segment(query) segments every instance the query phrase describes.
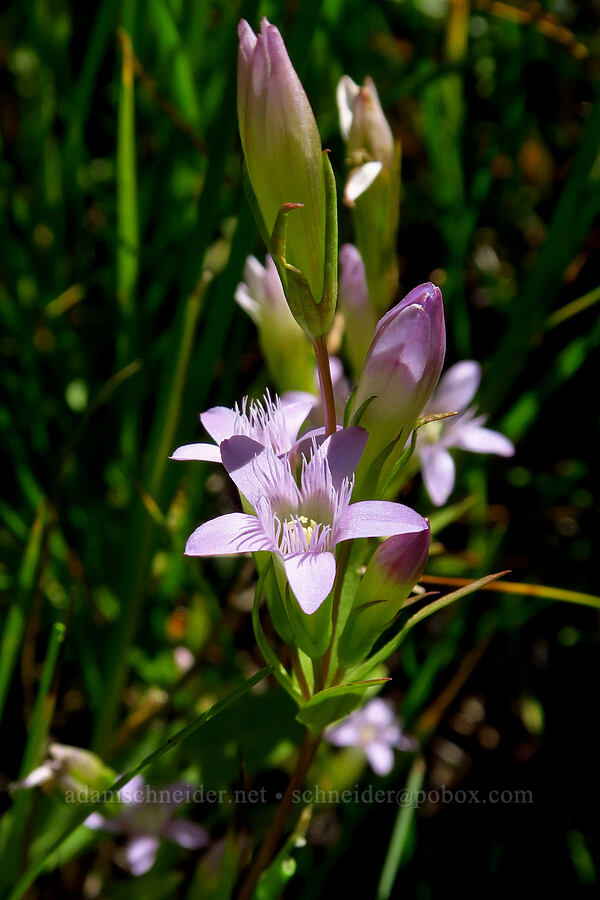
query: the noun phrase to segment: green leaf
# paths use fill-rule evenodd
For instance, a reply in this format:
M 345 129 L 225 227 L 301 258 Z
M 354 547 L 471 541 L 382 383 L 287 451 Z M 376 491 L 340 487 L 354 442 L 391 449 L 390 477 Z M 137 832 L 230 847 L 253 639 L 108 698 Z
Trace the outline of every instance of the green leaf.
M 297 720 L 309 727 L 313 733 L 319 734 L 330 724 L 346 716 L 360 706 L 368 690 L 374 685 L 384 683 L 390 679 L 382 678 L 330 687 L 314 695 L 296 715 Z
M 421 609 L 410 617 L 395 637 L 390 640 L 377 652 L 351 674 L 358 678 L 366 676 L 374 666 L 384 661 L 394 652 L 398 649 L 412 628 L 421 621 L 438 611 L 505 575 L 507 571 L 488 575 L 434 601 Z
M 255 637 L 259 648 L 264 660 L 273 669 L 273 673 L 281 685 L 300 705 L 303 701 L 301 695 L 270 645 L 265 634 L 260 621 L 260 605 L 267 576 L 271 570 L 271 563 L 265 567 L 261 573 L 256 586 L 252 611 L 252 621 Z

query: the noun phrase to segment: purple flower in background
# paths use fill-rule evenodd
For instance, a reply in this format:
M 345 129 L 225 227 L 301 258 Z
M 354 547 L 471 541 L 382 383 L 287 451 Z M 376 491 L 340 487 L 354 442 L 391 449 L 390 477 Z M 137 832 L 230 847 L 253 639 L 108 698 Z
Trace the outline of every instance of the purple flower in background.
M 424 484 L 433 503 L 438 506 L 443 505 L 449 497 L 455 483 L 455 464 L 448 450 L 452 447 L 479 453 L 491 453 L 506 457 L 514 455 L 514 446 L 511 441 L 499 432 L 483 427 L 487 416 L 475 416 L 475 407 L 468 408 L 478 388 L 481 377 L 481 368 L 477 362 L 469 360 L 455 364 L 445 373 L 431 399 L 422 413 L 428 415 L 446 412 L 458 412 L 456 416 L 436 422 L 429 423 L 419 430 L 417 450 L 420 459 Z
M 418 750 L 418 742 L 413 738 L 404 734 L 391 704 L 377 696 L 336 725 L 325 730 L 325 739 L 334 746 L 343 747 L 351 746 L 359 748 L 364 751 L 371 766 L 377 775 L 384 776 L 390 773 L 394 764 L 394 749 L 411 752 Z
M 140 774 L 119 790 L 119 797 L 125 808 L 114 817 L 110 818 L 94 812 L 83 823 L 92 830 L 104 830 L 125 836 L 127 840 L 125 850 L 126 867 L 134 876 L 144 875 L 153 865 L 161 842 L 167 838 L 185 849 L 198 849 L 207 845 L 209 841 L 208 832 L 201 825 L 175 817 L 176 809 L 189 799 L 189 786 L 184 783 L 177 783 L 161 788 L 150 788 Z
M 364 264 L 359 251 L 354 245 L 346 243 L 342 246 L 340 252 L 339 306 L 344 317 L 346 346 L 354 372 L 359 375 L 375 332 L 377 321 L 377 314 L 370 300 Z
M 244 281 L 238 284 L 235 293 L 236 302 L 245 310 L 255 323 L 259 334 L 260 345 L 273 381 L 280 393 L 297 387 L 312 392 L 315 366 L 314 352 L 310 341 L 291 313 L 277 269 L 271 256 L 267 254 L 264 268 L 254 256 L 247 256 L 243 272 Z
M 222 462 L 219 444 L 235 435 L 244 435 L 279 455 L 285 453 L 291 449 L 296 439 L 299 429 L 311 410 L 314 399 L 308 394 L 288 402 L 277 397 L 273 401 L 267 391 L 262 402 L 245 398 L 240 406 L 236 403 L 235 408 L 214 407 L 201 414 L 200 419 L 206 430 L 216 443 L 195 443 L 181 446 L 175 450 L 171 458 L 175 460 L 196 460 Z
M 335 546 L 340 542 L 356 538 L 384 536 L 417 532 L 427 528 L 427 522 L 413 510 L 398 503 L 379 501 L 350 502 L 353 486 L 353 473 L 366 443 L 367 434 L 362 428 L 347 428 L 329 437 L 318 447 L 314 441 L 310 458 L 301 455 L 300 483 L 296 483 L 289 457 L 280 458 L 271 450 L 245 436 L 232 437 L 221 445 L 223 463 L 240 492 L 253 507 L 256 514 L 231 513 L 205 523 L 195 530 L 188 540 L 185 553 L 190 556 L 216 556 L 268 550 L 281 558 L 290 587 L 302 610 L 308 614 L 314 613 L 328 596 L 333 586 L 336 573 Z

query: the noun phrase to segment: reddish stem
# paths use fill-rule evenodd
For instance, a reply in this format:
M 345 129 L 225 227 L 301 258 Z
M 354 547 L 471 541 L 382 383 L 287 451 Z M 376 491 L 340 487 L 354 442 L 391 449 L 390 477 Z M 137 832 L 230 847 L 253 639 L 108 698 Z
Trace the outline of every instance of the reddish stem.
M 324 416 L 326 434 L 331 435 L 335 433 L 337 429 L 335 405 L 328 352 L 325 337 L 323 336 L 314 341 L 314 345 L 316 357 Z

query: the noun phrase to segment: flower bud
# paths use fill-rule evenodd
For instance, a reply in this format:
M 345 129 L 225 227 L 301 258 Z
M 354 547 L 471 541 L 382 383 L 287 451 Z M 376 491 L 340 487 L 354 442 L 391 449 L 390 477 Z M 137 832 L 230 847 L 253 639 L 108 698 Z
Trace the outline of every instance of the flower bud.
M 442 295 L 439 288 L 429 282 L 414 289 L 379 321 L 358 385 L 353 404 L 353 416 L 361 415 L 359 421 L 353 420 L 353 424 L 359 424 L 369 432 L 369 440 L 357 472 L 357 491 L 361 494 L 370 469 L 376 461 L 380 467 L 395 449 L 401 452 L 423 408 L 429 399 L 439 379 L 445 353 L 445 328 Z
M 358 587 L 352 610 L 340 641 L 338 652 L 340 660 L 345 666 L 357 663 L 366 656 L 377 639 L 392 623 L 410 592 L 420 577 L 426 565 L 430 543 L 430 528 L 427 522 L 427 528 L 419 532 L 394 536 L 386 540 L 375 552 Z
M 99 757 L 89 751 L 73 746 L 51 743 L 48 749 L 49 758 L 20 781 L 12 784 L 12 790 L 29 788 L 48 783 L 53 784 L 64 791 L 107 790 L 116 778 L 116 773 L 105 765 Z
M 314 338 L 326 333 L 331 323 L 335 301 L 328 280 L 330 269 L 334 226 L 337 255 L 337 219 L 331 223 L 331 205 L 332 175 L 328 178 L 329 160 L 323 154 L 317 125 L 307 97 L 290 60 L 279 30 L 264 17 L 261 22 L 261 33 L 256 36 L 245 19 L 239 23 L 238 80 L 238 112 L 240 133 L 247 170 L 260 225 L 281 272 L 290 272 L 290 285 L 284 278 L 284 290 L 295 318 Z M 325 298 L 327 309 L 306 309 L 312 304 L 318 307 Z
M 375 85 L 371 78 L 367 77 L 361 88 L 348 76 L 343 76 L 338 84 L 337 97 L 342 135 L 347 144 L 349 154 L 379 162 L 381 168 L 390 170 L 394 164 L 395 144 L 391 129 L 383 112 Z
M 340 251 L 339 305 L 344 317 L 346 347 L 353 369 L 357 376 L 360 372 L 375 331 L 377 317 L 369 296 L 364 265 L 358 249 L 350 244 L 344 244 Z
M 257 326 L 261 349 L 278 393 L 293 390 L 298 390 L 315 393 L 314 381 L 315 365 L 313 349 L 309 340 L 290 312 L 277 269 L 271 256 L 267 254 L 265 267 L 253 256 L 247 257 L 244 269 L 244 282 L 238 284 L 235 294 L 236 301 L 248 314 Z
M 388 309 L 397 289 L 398 275 L 396 248 L 400 192 L 400 172 L 401 156 L 399 143 L 395 142 L 389 125 L 382 110 L 374 83 L 368 77 L 361 88 L 347 76 L 343 76 L 338 85 L 337 96 L 341 133 L 347 143 L 349 171 L 344 194 L 344 202 L 353 208 L 357 244 L 364 262 L 371 301 L 380 313 Z

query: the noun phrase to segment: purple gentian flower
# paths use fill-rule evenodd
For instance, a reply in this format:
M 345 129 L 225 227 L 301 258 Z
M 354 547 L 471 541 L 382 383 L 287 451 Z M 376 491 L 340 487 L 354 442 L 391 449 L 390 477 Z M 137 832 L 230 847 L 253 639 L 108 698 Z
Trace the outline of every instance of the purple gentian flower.
M 201 414 L 200 419 L 206 430 L 216 443 L 195 443 L 181 446 L 175 450 L 171 457 L 175 460 L 194 460 L 222 462 L 219 444 L 235 435 L 244 435 L 279 455 L 291 450 L 296 440 L 299 429 L 311 410 L 314 400 L 311 395 L 305 394 L 288 401 L 277 397 L 273 400 L 267 390 L 262 402 L 245 398 L 240 406 L 236 403 L 235 408 L 214 407 Z
M 308 614 L 314 613 L 328 596 L 333 586 L 336 573 L 335 547 L 340 542 L 356 538 L 388 536 L 421 531 L 427 528 L 427 522 L 410 508 L 394 502 L 376 501 L 350 502 L 353 486 L 353 473 L 366 443 L 367 434 L 362 428 L 347 428 L 329 437 L 318 447 L 315 440 L 308 460 L 302 453 L 300 484 L 296 482 L 289 457 L 280 458 L 271 450 L 245 436 L 237 436 L 223 442 L 221 448 L 223 463 L 241 493 L 255 510 L 255 514 L 231 513 L 205 523 L 195 530 L 188 540 L 185 552 L 188 556 L 217 556 L 259 551 L 270 551 L 282 560 L 289 584 L 302 610 Z
M 506 457 L 514 455 L 514 446 L 511 441 L 499 432 L 483 427 L 487 417 L 475 415 L 475 407 L 468 408 L 478 388 L 481 377 L 481 368 L 477 362 L 469 360 L 454 364 L 445 374 L 424 410 L 423 416 L 445 412 L 458 412 L 456 416 L 428 424 L 419 430 L 417 450 L 420 459 L 424 484 L 433 503 L 438 506 L 443 505 L 449 497 L 455 483 L 455 464 L 448 450 L 453 447 L 477 453 L 491 453 Z
M 395 716 L 391 703 L 377 697 L 367 702 L 365 706 L 357 710 L 338 724 L 330 727 L 325 732 L 325 739 L 335 746 L 342 747 L 350 746 L 359 748 L 364 751 L 371 766 L 377 775 L 384 776 L 390 773 L 394 764 L 394 748 L 403 751 L 413 752 L 419 748 L 415 739 L 403 733 L 399 720 Z
M 176 809 L 188 799 L 189 785 L 178 783 L 159 788 L 150 788 L 139 774 L 119 791 L 119 797 L 125 808 L 114 817 L 108 818 L 96 812 L 87 817 L 84 824 L 92 830 L 103 830 L 126 836 L 125 858 L 128 870 L 136 877 L 145 874 L 154 864 L 158 849 L 162 840 L 169 839 L 185 849 L 198 849 L 207 845 L 209 841 L 208 832 L 201 825 L 173 817 Z M 148 799 L 150 794 L 155 794 L 157 799 Z

